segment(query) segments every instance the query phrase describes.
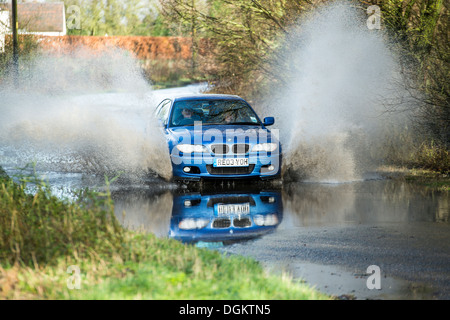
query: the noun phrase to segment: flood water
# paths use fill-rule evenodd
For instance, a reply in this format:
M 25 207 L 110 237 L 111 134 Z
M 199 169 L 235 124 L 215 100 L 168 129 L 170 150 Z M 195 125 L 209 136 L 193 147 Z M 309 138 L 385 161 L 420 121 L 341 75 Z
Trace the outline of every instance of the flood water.
M 192 190 L 182 188 L 142 189 L 118 190 L 113 192 L 117 217 L 126 228 L 153 233 L 161 237 L 173 238 L 183 242 L 228 253 L 250 256 L 258 260 L 269 270 L 286 273 L 295 278 L 300 278 L 324 292 L 337 296 L 353 297 L 359 299 L 450 299 L 450 215 L 448 194 L 433 191 L 413 183 L 379 179 L 337 184 L 297 183 L 261 187 L 239 183 L 232 185 L 214 185 Z M 367 268 L 374 265 L 381 269 L 381 290 L 369 290 L 367 286 Z
M 259 186 L 255 183 L 211 184 L 187 187 L 151 179 L 140 183 L 120 178 L 110 186 L 115 206 L 116 217 L 125 228 L 155 234 L 159 237 L 176 239 L 185 243 L 226 253 L 253 257 L 271 272 L 287 274 L 295 279 L 302 279 L 323 292 L 336 296 L 360 299 L 450 299 L 450 202 L 448 194 L 434 191 L 418 184 L 402 181 L 378 179 L 333 184 L 317 183 L 278 183 Z M 101 189 L 105 186 L 103 178 L 88 174 L 74 174 L 51 172 L 42 172 L 56 193 L 66 196 L 70 190 L 86 187 Z M 366 269 L 373 264 L 381 269 L 381 289 L 368 290 L 367 285 L 369 274 Z
M 437 225 L 447 225 L 450 217 L 449 198 L 445 193 L 430 191 L 424 187 L 405 182 L 379 179 L 371 181 L 337 184 L 303 183 L 292 183 L 285 185 L 273 185 L 257 186 L 240 182 L 230 186 L 217 184 L 203 188 L 195 186 L 191 189 L 174 185 L 156 188 L 122 189 L 111 192 L 116 204 L 117 216 L 125 227 L 132 229 L 141 229 L 158 235 L 171 237 L 187 242 L 213 242 L 225 245 L 236 242 L 260 237 L 279 230 L 314 227 L 339 226 L 348 226 L 387 224 L 433 223 Z M 192 222 L 183 229 L 178 226 L 183 219 Z M 249 220 L 244 223 L 243 218 Z
M 204 247 L 230 254 L 239 254 L 253 257 L 273 272 L 283 272 L 295 278 L 299 278 L 328 294 L 363 299 L 450 299 L 450 196 L 446 193 L 438 192 L 411 182 L 383 179 L 374 173 L 355 181 L 330 183 L 310 182 L 259 184 L 242 182 L 209 184 L 197 186 L 181 186 L 149 176 L 121 176 L 110 185 L 117 217 L 125 228 L 153 233 L 160 237 L 171 238 L 200 247 Z M 94 170 L 106 158 L 94 148 L 106 140 L 100 137 L 97 144 L 77 144 L 76 152 L 91 150 L 89 157 L 60 153 L 52 154 L 48 148 L 39 153 L 27 152 L 26 144 L 15 150 L 15 145 L 0 145 L 0 165 L 12 176 L 22 172 L 17 168 L 30 161 L 37 161 L 37 174 L 49 183 L 54 193 L 62 197 L 70 197 L 71 191 L 85 187 L 100 189 L 105 188 L 105 177 Z M 131 106 L 113 109 L 128 124 L 145 123 L 141 107 L 133 109 L 133 101 L 126 100 Z M 367 289 L 368 266 L 378 266 L 381 272 L 381 289 Z M 141 145 L 137 144 L 134 149 L 121 149 L 133 139 L 112 146 L 112 151 L 123 152 L 141 150 Z M 104 94 L 109 97 L 108 104 L 123 105 L 123 97 Z M 101 128 L 91 126 L 94 134 L 102 132 Z M 45 136 L 49 131 L 35 130 Z M 199 92 L 199 87 L 193 87 L 191 92 Z M 138 134 L 145 134 L 145 130 L 138 128 Z M 75 132 L 83 126 L 70 128 Z M 29 167 L 24 173 L 33 174 Z M 16 130 L 27 128 L 21 124 Z M 130 139 L 128 130 L 123 135 Z M 101 104 L 107 103 L 103 96 Z M 108 153 L 113 158 L 116 153 Z M 106 133 L 118 133 L 114 130 Z M 152 161 L 159 161 L 156 156 Z

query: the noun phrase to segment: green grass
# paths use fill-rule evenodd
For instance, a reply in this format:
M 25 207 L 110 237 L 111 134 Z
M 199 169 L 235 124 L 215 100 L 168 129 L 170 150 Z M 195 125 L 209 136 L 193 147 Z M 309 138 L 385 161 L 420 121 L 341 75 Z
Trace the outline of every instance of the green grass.
M 0 167 L 0 179 L 3 178 L 8 178 L 8 175 L 7 174 L 1 166 Z
M 196 82 L 195 80 L 187 78 L 182 78 L 172 81 L 166 81 L 152 82 L 152 86 L 154 90 L 157 90 L 171 88 L 187 86 Z
M 95 286 L 86 292 L 80 291 L 72 292 L 71 298 L 104 299 L 214 299 L 317 299 L 326 297 L 303 285 L 298 284 L 287 278 L 283 279 L 279 277 L 267 275 L 258 263 L 252 260 L 237 256 L 226 257 L 217 252 L 184 245 L 174 240 L 159 240 L 151 237 L 143 241 L 144 247 L 149 243 L 154 252 L 138 263 L 132 262 L 120 265 L 120 268 L 125 268 L 126 272 L 122 277 L 109 277 L 102 283 Z
M 2 177 L 0 181 L 0 262 L 10 264 L 18 263 L 29 266 L 34 265 L 51 264 L 61 257 L 69 257 L 75 260 L 88 257 L 94 253 L 107 256 L 121 251 L 123 246 L 123 231 L 114 215 L 113 204 L 108 194 L 98 195 L 87 190 L 80 192 L 78 196 L 82 200 L 74 203 L 62 200 L 52 195 L 50 189 L 40 181 L 34 181 L 36 190 L 34 194 L 30 194 L 26 191 L 28 180 L 23 178 L 21 184 L 17 184 L 10 179 Z
M 25 191 L 27 183 L 16 184 L 4 174 L 0 174 L 0 299 L 219 299 L 327 299 L 331 298 L 285 276 L 268 275 L 257 261 L 239 256 L 225 256 L 219 252 L 183 244 L 175 240 L 158 238 L 154 236 L 124 230 L 117 222 L 114 215 L 114 205 L 108 192 L 104 194 L 97 194 L 86 190 L 79 194 L 81 200 L 76 202 L 65 201 L 52 196 L 48 188 L 38 181 L 36 191 L 32 195 Z M 80 268 L 81 289 L 69 289 L 66 282 L 74 275 L 68 272 L 68 267 L 74 265 Z
M 378 171 L 386 178 L 393 179 L 402 180 L 422 185 L 433 190 L 446 192 L 450 192 L 450 174 L 442 173 L 438 171 L 426 169 L 411 168 L 390 166 L 385 166 L 378 169 Z
M 431 189 L 439 191 L 443 191 L 447 192 L 450 191 L 450 174 L 444 174 L 432 170 L 420 169 L 410 169 L 404 177 L 405 181 L 411 181 L 421 185 L 423 185 Z

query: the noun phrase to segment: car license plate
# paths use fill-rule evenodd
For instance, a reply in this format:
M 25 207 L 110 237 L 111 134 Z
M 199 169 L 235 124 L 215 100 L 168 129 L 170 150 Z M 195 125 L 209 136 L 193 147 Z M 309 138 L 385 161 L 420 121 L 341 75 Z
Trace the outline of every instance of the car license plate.
M 215 159 L 214 162 L 214 167 L 248 167 L 249 165 L 248 158 L 221 158 L 219 159 Z
M 242 204 L 218 204 L 216 209 L 218 215 L 226 215 L 245 214 L 249 214 L 250 212 L 250 203 L 244 203 Z

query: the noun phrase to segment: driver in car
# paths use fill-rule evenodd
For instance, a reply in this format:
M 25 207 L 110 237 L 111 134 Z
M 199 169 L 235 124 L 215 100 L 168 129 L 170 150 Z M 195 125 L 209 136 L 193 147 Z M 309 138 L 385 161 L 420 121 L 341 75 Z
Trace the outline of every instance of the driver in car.
M 195 115 L 192 109 L 188 107 L 184 107 L 182 110 L 181 115 L 182 113 L 183 118 L 180 120 L 179 125 L 187 125 L 194 124 L 194 121 L 198 121 L 202 119 L 196 115 Z

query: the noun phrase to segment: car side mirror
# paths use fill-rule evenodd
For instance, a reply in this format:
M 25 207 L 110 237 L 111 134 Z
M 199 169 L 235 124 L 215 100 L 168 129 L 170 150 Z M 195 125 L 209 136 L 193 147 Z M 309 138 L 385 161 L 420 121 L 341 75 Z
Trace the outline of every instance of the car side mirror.
M 273 125 L 275 121 L 274 118 L 275 117 L 268 117 L 264 118 L 264 126 L 268 126 Z
M 167 119 L 163 120 L 159 119 L 157 119 L 158 125 L 161 127 L 166 127 L 167 125 Z

